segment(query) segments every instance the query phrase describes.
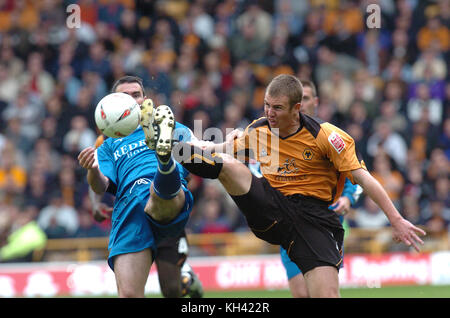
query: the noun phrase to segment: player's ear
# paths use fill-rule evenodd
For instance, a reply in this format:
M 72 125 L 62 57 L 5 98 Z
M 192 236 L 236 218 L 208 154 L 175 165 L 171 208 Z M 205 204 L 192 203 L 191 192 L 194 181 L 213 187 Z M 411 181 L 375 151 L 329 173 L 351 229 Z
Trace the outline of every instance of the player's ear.
M 294 108 L 296 112 L 300 112 L 301 106 L 302 105 L 299 101 L 299 103 L 296 103 L 293 108 Z

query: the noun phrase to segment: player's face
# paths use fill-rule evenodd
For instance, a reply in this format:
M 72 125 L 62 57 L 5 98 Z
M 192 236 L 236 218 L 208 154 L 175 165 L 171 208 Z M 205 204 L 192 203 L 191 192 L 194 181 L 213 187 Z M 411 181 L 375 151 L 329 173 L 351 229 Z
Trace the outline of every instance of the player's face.
M 317 109 L 318 103 L 318 99 L 317 97 L 313 95 L 311 87 L 305 86 L 303 86 L 303 96 L 300 111 L 310 116 L 316 116 Z
M 284 137 L 293 133 L 298 129 L 299 121 L 299 115 L 298 115 L 301 104 L 299 102 L 292 107 L 290 107 L 288 97 L 286 96 L 273 97 L 266 93 L 264 101 L 264 109 L 265 115 L 268 121 L 271 128 L 278 128 L 280 137 Z
M 141 105 L 145 98 L 141 86 L 137 83 L 123 83 L 119 85 L 118 85 L 116 89 L 116 92 L 120 92 L 125 93 L 133 97 L 139 105 Z

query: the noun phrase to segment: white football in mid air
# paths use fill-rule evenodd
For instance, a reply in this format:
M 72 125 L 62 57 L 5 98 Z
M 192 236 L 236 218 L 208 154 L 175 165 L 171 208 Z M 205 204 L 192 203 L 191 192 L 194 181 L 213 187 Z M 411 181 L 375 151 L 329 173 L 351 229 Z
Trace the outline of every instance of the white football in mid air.
M 95 121 L 97 126 L 102 133 L 108 137 L 117 138 L 128 136 L 130 134 L 137 128 L 140 122 L 140 107 L 133 97 L 124 93 L 111 93 L 100 100 L 97 105 L 95 111 Z

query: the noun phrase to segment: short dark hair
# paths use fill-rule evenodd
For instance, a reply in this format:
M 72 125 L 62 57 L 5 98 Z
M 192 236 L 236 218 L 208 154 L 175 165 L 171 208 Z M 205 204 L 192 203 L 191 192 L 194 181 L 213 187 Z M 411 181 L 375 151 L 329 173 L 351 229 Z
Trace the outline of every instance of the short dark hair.
M 310 87 L 312 92 L 313 97 L 317 97 L 317 90 L 315 84 L 310 80 L 305 79 L 301 79 L 300 81 L 303 87 Z
M 111 91 L 112 93 L 116 92 L 117 87 L 122 84 L 127 83 L 138 83 L 140 86 L 142 90 L 143 95 L 145 96 L 145 90 L 143 85 L 143 81 L 140 77 L 136 76 L 127 75 L 118 79 L 113 85 Z
M 267 88 L 267 92 L 271 97 L 287 96 L 289 100 L 289 105 L 291 109 L 296 103 L 301 103 L 303 95 L 303 90 L 302 85 L 299 79 L 292 75 L 285 74 L 281 74 L 272 79 Z

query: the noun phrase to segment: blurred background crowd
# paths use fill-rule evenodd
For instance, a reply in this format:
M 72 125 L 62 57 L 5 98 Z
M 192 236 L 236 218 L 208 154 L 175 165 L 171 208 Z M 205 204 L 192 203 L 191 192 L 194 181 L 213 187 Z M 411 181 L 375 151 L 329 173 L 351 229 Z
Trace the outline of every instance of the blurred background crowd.
M 174 109 L 177 120 L 187 125 L 200 137 L 207 127 L 231 128 L 243 127 L 262 115 L 265 85 L 276 75 L 286 72 L 315 82 L 320 100 L 317 116 L 347 131 L 354 139 L 371 173 L 381 182 L 402 214 L 413 223 L 426 226 L 430 232 L 448 231 L 450 222 L 449 172 L 450 146 L 450 84 L 448 71 L 450 40 L 450 0 L 421 1 L 415 0 L 328 0 L 258 0 L 78 0 L 0 0 L 0 245 L 5 245 L 10 234 L 33 220 L 48 238 L 107 236 L 110 224 L 93 222 L 84 171 L 78 166 L 76 157 L 83 148 L 94 144 L 97 136 L 93 113 L 96 103 L 108 93 L 114 81 L 124 75 L 137 75 L 143 79 L 147 95 L 160 104 L 168 104 Z M 248 230 L 241 214 L 215 181 L 202 180 L 194 177 L 189 184 L 197 200 L 187 228 L 190 233 L 216 233 Z M 386 217 L 371 200 L 363 196 L 346 219 L 350 227 L 376 228 L 388 225 Z M 380 6 L 381 28 L 368 28 L 366 7 L 372 2 Z M 68 28 L 66 7 L 72 3 L 78 4 L 81 12 L 80 28 Z M 195 121 L 201 122 L 201 128 L 193 126 Z

